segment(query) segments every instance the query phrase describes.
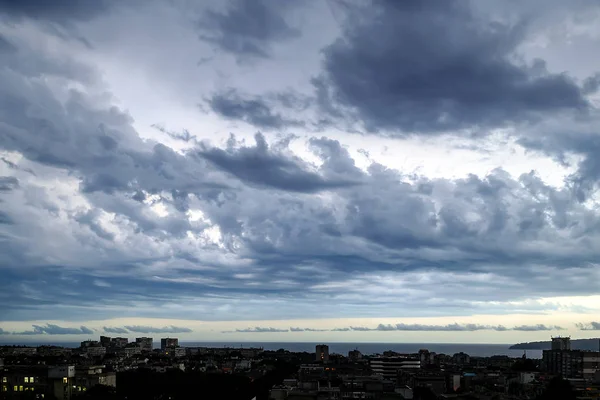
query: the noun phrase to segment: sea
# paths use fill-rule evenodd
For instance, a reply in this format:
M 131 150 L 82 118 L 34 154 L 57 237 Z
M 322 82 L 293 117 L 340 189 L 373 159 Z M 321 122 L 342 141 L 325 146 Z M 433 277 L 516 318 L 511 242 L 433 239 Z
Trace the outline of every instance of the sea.
M 347 355 L 350 350 L 358 350 L 364 355 L 379 354 L 389 350 L 401 353 L 416 353 L 421 349 L 426 349 L 433 352 L 451 355 L 461 352 L 477 357 L 488 357 L 496 355 L 502 355 L 517 358 L 526 354 L 527 358 L 542 359 L 542 350 L 509 350 L 510 344 L 475 344 L 421 343 L 374 343 L 362 342 L 358 343 L 344 342 L 328 342 L 329 352 Z M 322 343 L 310 342 L 179 342 L 182 347 L 228 347 L 233 348 L 246 347 L 261 347 L 267 350 L 285 349 L 294 352 L 314 352 L 316 345 Z M 78 348 L 81 343 L 69 342 L 22 343 L 0 343 L 0 345 L 11 345 L 16 344 L 30 346 L 51 345 Z M 155 348 L 160 347 L 160 343 L 154 342 Z

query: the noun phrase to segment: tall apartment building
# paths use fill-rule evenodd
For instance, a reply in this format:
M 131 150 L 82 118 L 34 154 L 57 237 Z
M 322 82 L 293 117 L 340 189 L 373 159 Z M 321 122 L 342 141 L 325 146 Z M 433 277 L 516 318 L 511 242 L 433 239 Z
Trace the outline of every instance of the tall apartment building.
M 179 347 L 178 338 L 161 338 L 161 350 L 165 350 L 170 348 Z
M 100 345 L 104 347 L 110 347 L 111 343 L 111 337 L 105 336 L 100 336 Z
M 149 337 L 142 337 L 140 338 L 136 338 L 135 340 L 138 345 L 143 352 L 151 352 L 153 349 L 153 338 Z
M 571 346 L 570 337 L 562 337 L 558 336 L 560 337 L 552 337 L 551 344 L 551 350 L 571 350 Z
M 385 378 L 395 381 L 400 370 L 416 370 L 420 369 L 421 363 L 420 359 L 410 357 L 406 356 L 404 357 L 383 357 L 371 358 L 369 362 L 371 369 L 374 374 L 383 376 Z
M 128 338 L 120 337 L 116 337 L 111 340 L 111 345 L 112 347 L 121 348 L 126 347 L 128 344 Z
M 316 361 L 328 362 L 329 360 L 329 347 L 326 345 L 322 344 L 316 346 L 315 357 Z
M 566 337 L 552 338 L 552 343 L 551 350 L 543 350 L 543 363 L 547 372 L 569 379 L 582 379 L 591 380 L 600 369 L 600 352 L 576 350 L 571 350 L 570 338 Z

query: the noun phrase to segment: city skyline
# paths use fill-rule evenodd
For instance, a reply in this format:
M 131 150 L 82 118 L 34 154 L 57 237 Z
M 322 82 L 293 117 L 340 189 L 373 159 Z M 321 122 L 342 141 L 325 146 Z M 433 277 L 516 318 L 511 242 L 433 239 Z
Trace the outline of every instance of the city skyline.
M 183 1 L 0 1 L 0 232 L 0 342 L 78 341 L 98 335 L 233 341 L 504 343 L 544 340 L 555 334 L 587 339 L 600 336 L 600 220 L 598 195 L 600 127 L 600 7 L 594 2 L 546 0 L 518 2 L 428 0 L 413 2 L 338 0 L 283 2 L 273 0 Z

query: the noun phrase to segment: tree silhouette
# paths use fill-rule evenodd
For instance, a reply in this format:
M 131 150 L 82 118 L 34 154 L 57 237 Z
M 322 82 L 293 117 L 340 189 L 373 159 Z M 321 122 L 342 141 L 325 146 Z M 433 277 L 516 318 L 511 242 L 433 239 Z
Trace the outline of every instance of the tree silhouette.
M 577 398 L 576 392 L 570 382 L 563 379 L 559 377 L 552 379 L 549 383 L 544 392 L 539 396 L 537 400 L 576 400 Z

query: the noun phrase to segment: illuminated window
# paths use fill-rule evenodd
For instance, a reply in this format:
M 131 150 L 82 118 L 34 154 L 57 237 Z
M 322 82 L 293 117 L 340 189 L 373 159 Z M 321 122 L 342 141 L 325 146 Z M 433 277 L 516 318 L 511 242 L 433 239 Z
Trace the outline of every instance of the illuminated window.
M 28 377 L 24 377 L 24 381 L 25 383 L 29 383 L 29 378 Z
M 66 383 L 64 384 L 68 383 L 68 378 L 67 377 L 63 377 L 63 383 Z
M 3 383 L 6 383 L 7 382 L 7 378 L 5 377 L 3 377 L 2 380 Z
M 19 390 L 21 393 L 24 389 L 24 387 L 23 386 L 19 386 Z
M 8 387 L 4 385 L 2 388 L 3 393 L 4 392 L 7 392 L 8 391 Z
M 34 377 L 30 377 L 29 380 L 30 383 L 34 383 L 35 381 Z
M 18 391 L 18 386 L 15 385 L 13 388 L 13 391 L 16 392 Z
M 25 389 L 25 391 L 29 391 L 29 387 L 25 387 L 24 391 Z

